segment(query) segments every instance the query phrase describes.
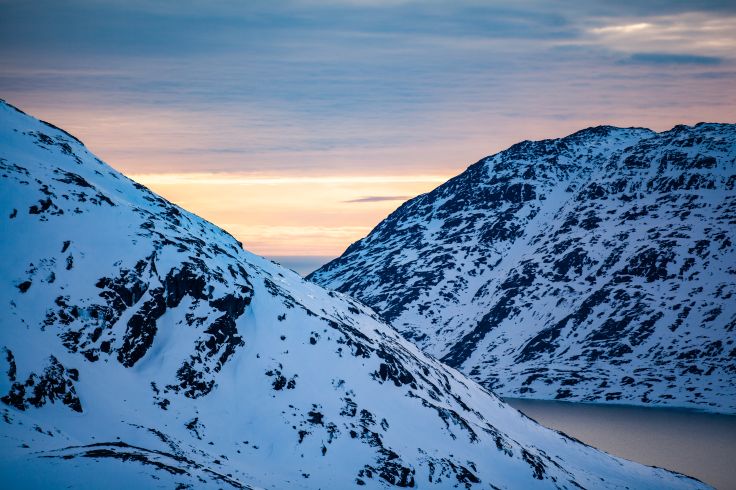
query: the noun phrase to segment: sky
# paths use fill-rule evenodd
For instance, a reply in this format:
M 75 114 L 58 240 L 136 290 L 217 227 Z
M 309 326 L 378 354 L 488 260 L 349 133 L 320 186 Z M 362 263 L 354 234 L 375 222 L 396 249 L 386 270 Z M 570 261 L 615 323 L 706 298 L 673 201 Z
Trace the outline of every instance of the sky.
M 337 256 L 408 198 L 428 191 L 476 161 L 522 140 L 559 137 L 592 125 L 644 126 L 660 131 L 701 121 L 736 122 L 736 3 L 732 1 L 528 1 L 294 0 L 286 1 L 0 0 L 0 97 L 30 113 L 74 133 L 102 159 L 171 200 L 231 231 L 250 250 L 266 256 Z

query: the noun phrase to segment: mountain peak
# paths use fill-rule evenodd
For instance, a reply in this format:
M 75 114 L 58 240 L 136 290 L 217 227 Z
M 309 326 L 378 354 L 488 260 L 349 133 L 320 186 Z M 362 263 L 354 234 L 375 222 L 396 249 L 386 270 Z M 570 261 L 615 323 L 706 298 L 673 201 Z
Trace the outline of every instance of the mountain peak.
M 731 413 L 736 411 L 736 390 L 733 340 L 729 332 L 736 328 L 736 308 L 726 299 L 736 294 L 736 249 L 732 240 L 736 207 L 736 125 L 712 123 L 677 127 L 659 134 L 644 128 L 592 127 L 559 139 L 522 142 L 487 158 L 432 191 L 406 203 L 340 257 L 308 276 L 314 282 L 350 294 L 369 305 L 425 350 L 505 396 L 694 407 Z

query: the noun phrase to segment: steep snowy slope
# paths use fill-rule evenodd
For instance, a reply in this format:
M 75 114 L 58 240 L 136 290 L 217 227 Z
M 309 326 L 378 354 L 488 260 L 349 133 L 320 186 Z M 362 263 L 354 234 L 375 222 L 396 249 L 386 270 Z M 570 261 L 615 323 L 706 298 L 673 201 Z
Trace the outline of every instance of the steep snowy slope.
M 736 125 L 700 124 L 694 127 L 679 126 L 660 134 L 644 129 L 590 128 L 561 139 L 521 143 L 477 163 L 433 191 L 405 203 L 363 239 L 309 277 L 317 283 L 349 294 L 375 309 L 421 348 L 504 396 L 698 407 L 713 411 L 736 412 L 736 188 Z
M 502 488 L 593 487 L 600 488 L 702 488 L 696 480 L 614 458 L 535 424 L 462 375 L 425 356 L 358 302 L 303 281 L 296 274 L 249 253 L 227 233 L 165 201 L 95 158 L 72 136 L 0 102 L 0 205 L 3 242 L 0 269 L 0 331 L 1 365 L 0 478 L 5 488 L 130 488 L 134 486 L 172 488 L 329 488 L 411 486 Z

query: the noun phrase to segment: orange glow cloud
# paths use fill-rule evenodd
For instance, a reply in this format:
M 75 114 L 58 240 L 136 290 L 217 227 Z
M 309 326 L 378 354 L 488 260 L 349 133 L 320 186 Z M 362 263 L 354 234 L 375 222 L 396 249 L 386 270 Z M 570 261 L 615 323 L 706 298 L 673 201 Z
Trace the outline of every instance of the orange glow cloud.
M 339 175 L 316 177 L 251 176 L 240 174 L 133 174 L 132 178 L 179 205 L 226 229 L 244 243 L 246 249 L 262 255 L 313 255 L 338 256 L 352 242 L 363 237 L 381 220 L 401 204 L 401 197 L 417 195 L 428 191 L 446 180 L 452 175 L 373 175 L 353 176 Z

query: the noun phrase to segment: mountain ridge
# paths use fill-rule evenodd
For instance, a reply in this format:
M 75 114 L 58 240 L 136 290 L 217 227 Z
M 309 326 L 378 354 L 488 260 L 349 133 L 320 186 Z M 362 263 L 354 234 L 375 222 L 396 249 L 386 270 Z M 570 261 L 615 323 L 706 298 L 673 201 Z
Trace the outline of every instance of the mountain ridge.
M 735 125 L 700 122 L 694 126 L 679 125 L 660 134 L 644 128 L 591 127 L 559 139 L 521 142 L 483 159 L 429 193 L 406 202 L 363 239 L 351 245 L 343 255 L 310 274 L 308 279 L 351 295 L 368 304 L 428 352 L 506 396 L 681 406 L 727 412 L 736 412 L 735 355 L 729 333 L 736 314 L 728 301 L 735 285 L 730 266 L 736 258 L 729 234 L 733 233 Z M 724 303 L 717 326 L 705 332 L 689 312 L 705 308 L 709 300 Z M 700 304 L 686 304 L 686 295 L 664 293 L 659 289 L 703 288 L 693 294 Z M 666 331 L 682 327 L 679 333 L 697 332 L 680 346 Z M 681 277 L 666 268 L 687 263 L 695 276 Z M 663 253 L 670 257 L 663 268 L 650 265 Z M 629 354 L 643 344 L 658 352 Z M 636 322 L 646 335 L 637 336 L 627 325 Z M 720 281 L 719 290 L 710 290 L 711 273 Z M 707 353 L 702 367 L 696 350 Z M 719 244 L 706 248 L 705 239 Z M 674 379 L 667 369 L 678 369 Z
M 695 479 L 615 458 L 537 425 L 473 382 L 423 354 L 365 306 L 342 294 L 328 291 L 267 260 L 247 252 L 230 234 L 170 203 L 101 162 L 77 140 L 0 102 L 0 220 L 3 230 L 0 294 L 4 307 L 0 316 L 0 442 L 2 479 L 9 487 L 148 488 L 312 488 L 362 486 L 375 488 L 429 486 L 441 488 L 506 487 L 549 488 L 566 486 L 706 488 Z

